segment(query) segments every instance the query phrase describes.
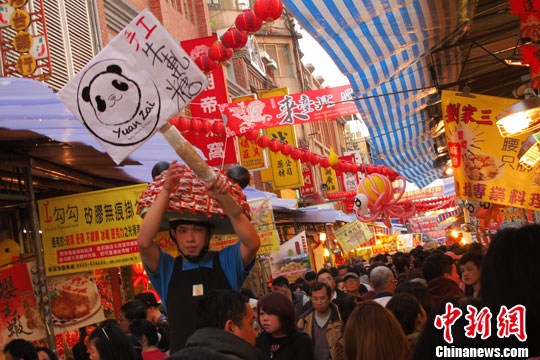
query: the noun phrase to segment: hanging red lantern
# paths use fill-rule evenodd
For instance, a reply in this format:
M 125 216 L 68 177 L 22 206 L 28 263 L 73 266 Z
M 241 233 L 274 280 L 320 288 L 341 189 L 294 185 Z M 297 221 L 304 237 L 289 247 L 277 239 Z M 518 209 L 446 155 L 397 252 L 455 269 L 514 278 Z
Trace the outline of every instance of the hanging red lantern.
M 190 129 L 191 127 L 191 120 L 185 117 L 179 117 L 178 120 L 177 128 L 181 131 L 186 131 Z
M 264 21 L 271 23 L 275 20 L 279 19 L 282 15 L 283 7 L 281 0 L 256 0 L 253 9 L 258 18 Z
M 286 156 L 290 155 L 292 151 L 292 146 L 290 144 L 286 143 L 282 145 L 281 152 L 281 153 Z
M 203 120 L 205 121 L 202 121 L 203 125 L 203 129 L 206 134 L 211 133 L 213 129 L 213 123 L 207 120 Z
M 249 130 L 244 134 L 247 140 L 252 141 L 256 140 L 259 134 L 257 130 L 250 129 L 252 130 Z
M 312 165 L 316 165 L 320 163 L 320 159 L 321 160 L 319 156 L 315 154 L 312 154 L 310 160 L 309 160 Z
M 335 163 L 337 164 L 331 166 L 334 170 L 338 170 L 336 171 L 342 170 L 342 162 L 340 161 L 337 162 L 339 163 Z
M 272 152 L 276 152 L 280 151 L 283 145 L 281 142 L 275 139 L 274 139 L 270 141 L 269 148 Z
M 330 165 L 329 161 L 327 157 L 325 157 L 320 160 L 320 166 L 324 168 L 328 168 Z
M 215 41 L 210 47 L 208 51 L 208 54 L 210 58 L 220 64 L 224 63 L 225 62 L 231 58 L 233 54 L 232 50 L 224 46 L 222 42 L 220 41 Z
M 224 125 L 223 122 L 219 121 L 215 121 L 213 125 L 213 130 L 212 128 L 213 133 L 217 135 L 224 134 L 226 130 Z
M 291 153 L 290 156 L 293 160 L 297 160 L 300 159 L 303 153 L 302 150 L 298 149 L 299 148 L 294 148 Z
M 245 9 L 242 13 L 238 15 L 235 21 L 235 24 L 238 29 L 247 33 L 252 34 L 258 31 L 262 26 L 262 22 L 251 9 Z
M 243 47 L 247 44 L 248 37 L 246 33 L 237 29 L 237 28 L 233 26 L 222 35 L 221 40 L 224 46 L 235 50 Z
M 306 163 L 310 162 L 311 157 L 312 153 L 308 151 L 304 151 L 300 159 L 302 163 Z
M 265 135 L 264 135 L 260 137 L 257 142 L 260 147 L 264 148 L 268 147 L 270 143 L 270 139 Z
M 194 118 L 191 122 L 191 129 L 195 132 L 201 132 L 203 129 L 203 122 L 199 119 Z
M 200 69 L 202 71 L 206 74 L 210 73 L 215 70 L 218 66 L 218 64 L 210 58 L 207 54 L 203 54 L 196 58 L 194 61 L 196 64 Z

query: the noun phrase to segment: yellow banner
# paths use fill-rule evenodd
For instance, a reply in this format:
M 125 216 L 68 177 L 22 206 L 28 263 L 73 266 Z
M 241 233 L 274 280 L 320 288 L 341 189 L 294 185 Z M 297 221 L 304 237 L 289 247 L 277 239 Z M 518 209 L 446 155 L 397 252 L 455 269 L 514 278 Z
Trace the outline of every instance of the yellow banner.
M 338 182 L 335 170 L 330 167 L 326 168 L 320 167 L 321 171 L 322 179 L 323 184 L 327 186 L 326 191 L 327 193 L 331 193 L 338 192 L 339 190 Z
M 467 199 L 536 210 L 540 210 L 540 186 L 537 176 L 531 171 L 519 165 L 518 152 L 529 134 L 524 134 L 518 137 L 506 138 L 501 136 L 496 125 L 496 117 L 502 110 L 516 102 L 516 100 L 475 94 L 470 97 L 460 96 L 457 92 L 443 91 L 442 96 L 442 106 L 449 151 L 454 171 L 456 193 L 462 199 Z
M 265 150 L 255 143 L 257 142 L 248 141 L 245 136 L 237 137 L 238 151 L 238 156 L 240 163 L 244 167 L 249 170 L 257 170 L 261 169 L 266 168 Z M 239 102 L 255 100 L 255 95 L 249 95 L 240 97 L 232 98 L 231 102 L 235 103 Z
M 146 188 L 146 184 L 137 185 L 42 200 L 38 201 L 38 206 L 43 243 L 46 271 L 47 276 L 81 272 L 90 270 L 129 265 L 140 262 L 136 240 L 142 220 L 136 213 L 136 203 Z
M 363 223 L 358 220 L 355 220 L 347 224 L 334 231 L 334 234 L 336 239 L 344 252 L 346 253 L 352 250 L 362 247 L 363 244 L 367 242 L 373 237 L 373 233 L 372 233 L 367 225 Z

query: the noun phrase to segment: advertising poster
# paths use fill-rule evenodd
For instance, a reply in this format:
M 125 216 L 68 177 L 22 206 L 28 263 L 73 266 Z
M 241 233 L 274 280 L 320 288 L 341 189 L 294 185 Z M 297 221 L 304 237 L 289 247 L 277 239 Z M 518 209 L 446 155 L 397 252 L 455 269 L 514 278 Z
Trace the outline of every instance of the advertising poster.
M 266 156 L 265 154 L 266 150 L 260 147 L 256 142 L 247 140 L 245 136 L 241 136 L 237 138 L 239 158 L 240 164 L 250 171 L 263 169 L 266 168 Z M 230 100 L 234 103 L 255 100 L 256 98 L 256 94 L 233 98 Z
M 526 133 L 516 137 L 502 137 L 496 125 L 496 117 L 502 110 L 516 102 L 516 99 L 508 99 L 475 94 L 466 97 L 452 91 L 443 91 L 442 98 L 442 107 L 449 152 L 454 170 L 455 186 L 458 197 L 464 200 L 473 200 L 540 211 L 540 174 L 534 169 L 527 169 L 519 164 L 518 154 L 524 141 L 530 134 Z
M 373 233 L 372 233 L 367 225 L 363 223 L 358 220 L 353 221 L 348 223 L 333 232 L 338 243 L 344 252 L 349 252 L 363 246 L 373 237 Z
M 48 276 L 58 275 L 112 267 L 129 265 L 140 262 L 140 258 L 136 241 L 142 219 L 136 213 L 136 203 L 146 188 L 146 184 L 137 185 L 42 200 L 38 201 L 38 206 L 43 242 L 46 271 Z
M 52 318 L 55 332 L 60 332 L 68 330 L 75 330 L 81 327 L 101 322 L 105 319 L 102 303 L 98 291 L 95 280 L 91 272 L 57 276 L 48 278 L 47 285 L 49 290 Z
M 45 328 L 40 316 L 36 298 L 34 294 L 34 288 L 31 282 L 27 264 L 23 263 L 16 263 L 10 268 L 0 271 L 0 346 L 2 349 L 11 340 L 17 338 L 24 339 L 30 341 L 38 340 L 46 337 Z
M 305 272 L 306 272 L 311 268 L 310 261 L 308 244 L 305 231 L 302 232 L 280 245 L 279 251 L 273 252 L 270 257 L 271 265 L 272 277 L 284 276 L 288 279 L 290 283 L 294 282 L 298 277 L 303 277 Z

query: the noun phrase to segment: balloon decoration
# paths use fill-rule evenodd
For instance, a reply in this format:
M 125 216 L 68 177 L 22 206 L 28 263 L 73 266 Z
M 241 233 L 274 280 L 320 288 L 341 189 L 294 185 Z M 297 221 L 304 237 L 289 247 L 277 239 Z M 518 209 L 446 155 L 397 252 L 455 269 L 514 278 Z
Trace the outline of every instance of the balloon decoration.
M 144 269 L 144 267 L 142 263 L 137 263 L 132 265 L 132 268 L 134 275 L 132 275 L 132 279 L 133 285 L 134 288 L 141 284 L 143 289 L 147 289 L 149 281 L 149 278 Z
M 492 230 L 498 229 L 503 221 L 503 216 L 501 210 L 504 206 L 487 202 L 481 202 L 472 200 L 468 200 L 465 206 L 466 210 L 473 216 L 479 219 L 483 223 L 483 227 Z
M 386 226 L 391 227 L 390 217 L 405 218 L 410 218 L 415 214 L 416 210 L 412 201 L 399 201 L 405 191 L 406 182 L 405 178 L 398 176 L 396 179 L 398 185 L 394 187 L 388 177 L 380 174 L 372 174 L 361 180 L 358 189 L 358 194 L 355 198 L 355 207 L 354 211 L 358 219 L 364 222 L 373 221 L 381 217 Z

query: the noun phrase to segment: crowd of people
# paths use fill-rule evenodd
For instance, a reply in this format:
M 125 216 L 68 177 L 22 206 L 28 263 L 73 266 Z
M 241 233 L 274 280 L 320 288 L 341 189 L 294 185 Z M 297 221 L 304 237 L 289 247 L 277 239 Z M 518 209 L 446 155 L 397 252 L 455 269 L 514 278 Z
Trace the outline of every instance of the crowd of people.
M 227 218 L 240 240 L 219 252 L 209 251 L 209 241 L 215 229 L 211 221 L 183 217 L 170 218 L 167 213 L 169 198 L 179 185 L 181 167 L 174 161 L 161 170 L 163 185 L 143 220 L 137 240 L 142 261 L 161 302 L 150 292 L 143 293 L 122 305 L 118 318 L 80 329 L 80 341 L 73 349 L 74 360 L 246 359 L 343 360 L 430 359 L 436 357 L 436 347 L 444 345 L 511 348 L 527 348 L 529 357 L 540 356 L 540 289 L 535 282 L 540 276 L 537 258 L 540 253 L 540 224 L 499 230 L 493 237 L 487 250 L 479 244 L 443 246 L 429 251 L 419 246 L 408 253 L 380 254 L 366 262 L 360 259 L 339 266 L 307 272 L 293 282 L 282 276 L 272 279 L 268 292 L 259 298 L 242 286 L 254 263 L 261 242 L 247 214 L 240 212 L 227 213 Z M 37 349 L 29 342 L 17 339 L 4 346 L 6 360 L 56 359 L 54 354 L 46 349 Z M 163 251 L 153 239 L 164 221 L 168 219 L 170 236 L 176 244 L 180 255 L 175 258 Z M 229 191 L 229 184 L 220 177 L 207 186 L 208 195 L 218 198 Z M 228 177 L 244 187 L 249 181 L 248 170 L 236 168 Z

